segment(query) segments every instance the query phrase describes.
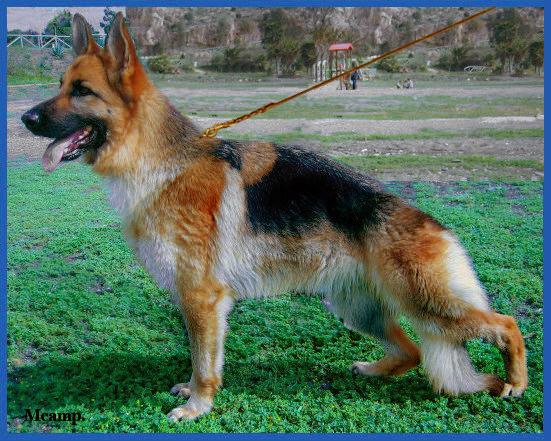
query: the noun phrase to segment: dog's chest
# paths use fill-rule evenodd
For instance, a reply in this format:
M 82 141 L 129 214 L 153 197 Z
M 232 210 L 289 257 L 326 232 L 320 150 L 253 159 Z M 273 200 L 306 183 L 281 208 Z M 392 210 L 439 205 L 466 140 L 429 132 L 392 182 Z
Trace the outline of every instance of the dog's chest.
M 161 288 L 176 293 L 176 248 L 172 241 L 162 235 L 156 227 L 158 222 L 150 215 L 146 202 L 148 186 L 125 180 L 109 180 L 108 185 L 110 192 L 109 199 L 112 206 L 119 212 L 126 227 L 126 236 L 129 244 L 133 249 L 138 259 L 147 271 L 156 281 Z M 139 225 L 142 234 L 136 234 L 135 225 Z M 136 220 L 136 213 L 140 212 L 140 219 Z
M 134 249 L 138 258 L 147 271 L 156 281 L 160 288 L 170 290 L 173 294 L 177 293 L 176 282 L 176 250 L 173 244 L 165 240 L 158 236 L 154 237 L 136 239 L 130 238 L 129 241 Z

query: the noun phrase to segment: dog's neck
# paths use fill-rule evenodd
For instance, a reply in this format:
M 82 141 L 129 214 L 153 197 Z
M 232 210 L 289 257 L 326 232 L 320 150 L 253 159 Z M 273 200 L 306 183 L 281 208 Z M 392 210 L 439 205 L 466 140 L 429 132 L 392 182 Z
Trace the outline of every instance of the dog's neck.
M 193 159 L 204 155 L 208 149 L 208 145 L 211 141 L 200 137 L 201 131 L 191 120 L 178 112 L 163 94 L 153 87 L 135 103 L 132 116 L 127 126 L 122 128 L 113 138 L 118 145 L 107 146 L 106 152 L 101 152 L 94 166 L 94 170 L 108 179 L 111 191 L 110 202 L 125 218 L 131 214 L 136 208 L 171 182 Z

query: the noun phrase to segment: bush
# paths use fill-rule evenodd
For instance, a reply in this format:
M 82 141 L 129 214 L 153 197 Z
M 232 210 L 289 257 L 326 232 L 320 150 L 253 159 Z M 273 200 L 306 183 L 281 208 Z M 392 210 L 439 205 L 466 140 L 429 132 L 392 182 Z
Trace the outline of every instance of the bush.
M 154 73 L 167 74 L 171 74 L 178 73 L 178 69 L 171 60 L 165 53 L 161 55 L 150 58 L 147 62 L 147 65 L 150 71 Z
M 55 42 L 57 43 L 53 45 L 51 49 L 51 53 L 54 58 L 59 59 L 63 59 L 65 51 L 63 46 L 58 42 Z
M 382 60 L 378 63 L 376 64 L 376 68 L 383 71 L 391 73 L 397 73 L 401 71 L 402 67 L 399 61 L 394 57 L 389 57 Z
M 222 72 L 261 72 L 266 70 L 267 59 L 265 54 L 252 50 L 246 50 L 236 47 L 227 49 L 222 53 L 214 55 L 208 67 L 211 69 Z
M 38 58 L 34 56 L 37 52 L 40 53 L 39 49 L 33 51 L 32 48 L 8 47 L 7 68 L 7 72 L 8 82 L 13 82 L 21 84 L 32 83 L 43 83 L 55 81 L 54 77 L 57 73 L 52 71 L 52 57 L 46 52 L 41 52 L 42 56 Z
M 487 51 L 474 49 L 463 46 L 454 48 L 450 51 L 443 53 L 440 57 L 436 64 L 436 67 L 451 71 L 461 71 L 468 66 L 486 66 L 492 68 L 495 66 L 495 56 Z
M 413 54 L 415 53 L 409 53 L 408 57 L 404 63 L 404 67 L 405 67 L 410 71 L 423 72 L 427 72 L 427 64 L 426 59 L 424 55 L 419 53 Z

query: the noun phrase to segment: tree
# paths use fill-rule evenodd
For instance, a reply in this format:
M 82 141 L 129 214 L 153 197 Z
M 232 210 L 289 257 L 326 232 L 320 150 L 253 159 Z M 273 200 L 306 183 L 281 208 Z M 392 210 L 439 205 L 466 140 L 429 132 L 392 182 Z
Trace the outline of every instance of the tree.
M 472 46 L 463 45 L 452 48 L 450 51 L 443 52 L 436 64 L 437 67 L 451 71 L 461 71 L 466 67 L 472 65 L 482 65 L 490 67 L 493 66 L 493 55 L 486 53 L 482 50 L 471 47 Z
M 260 29 L 262 33 L 262 44 L 266 51 L 268 59 L 275 62 L 276 72 L 279 75 L 282 71 L 286 74 L 293 74 L 296 68 L 296 61 L 300 53 L 300 49 L 302 37 L 302 29 L 294 17 L 288 14 L 282 8 L 276 8 L 269 11 L 264 14 L 260 23 Z
M 313 39 L 316 49 L 318 59 L 325 59 L 328 54 L 328 49 L 331 44 L 339 40 L 341 35 L 337 29 L 331 24 L 329 20 L 319 23 L 313 30 Z
M 296 68 L 296 62 L 298 57 L 300 53 L 300 41 L 296 38 L 284 36 L 280 41 L 278 45 L 278 50 L 282 65 L 283 73 L 286 75 L 294 75 Z
M 450 60 L 451 70 L 462 70 L 465 66 L 465 61 L 464 61 L 467 57 L 469 50 L 469 48 L 465 46 L 461 46 L 452 48 L 450 56 Z
M 488 19 L 487 23 L 490 36 L 490 42 L 493 46 L 497 57 L 501 61 L 502 70 L 512 73 L 519 67 L 525 57 L 531 32 L 530 28 L 520 13 L 515 8 L 506 8 L 492 16 Z
M 100 21 L 100 26 L 103 30 L 106 36 L 107 35 L 108 35 L 112 25 L 113 21 L 115 20 L 116 14 L 110 7 L 106 7 L 104 10 L 104 15 L 101 22 Z
M 44 30 L 44 34 L 53 35 L 72 35 L 71 24 L 72 15 L 68 10 L 64 10 L 53 17 L 47 24 Z
M 304 42 L 300 48 L 300 60 L 302 65 L 306 67 L 309 72 L 311 67 L 317 60 L 317 57 L 315 45 L 313 41 Z
M 533 41 L 528 48 L 528 60 L 530 64 L 535 68 L 536 73 L 540 74 L 544 63 L 544 41 Z

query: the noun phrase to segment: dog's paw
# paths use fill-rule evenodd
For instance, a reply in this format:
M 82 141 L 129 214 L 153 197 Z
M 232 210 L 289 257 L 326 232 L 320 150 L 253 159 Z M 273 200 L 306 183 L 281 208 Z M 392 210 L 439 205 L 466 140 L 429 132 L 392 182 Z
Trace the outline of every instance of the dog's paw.
M 526 388 L 526 385 L 517 385 L 517 386 L 507 383 L 505 383 L 503 388 L 500 394 L 500 397 L 504 398 L 515 397 L 521 397 L 524 392 Z
M 185 398 L 189 398 L 191 395 L 191 388 L 189 383 L 178 383 L 171 388 L 170 393 L 173 395 L 180 396 Z
M 196 418 L 201 415 L 197 410 L 189 408 L 186 404 L 182 406 L 179 406 L 171 410 L 167 415 L 167 417 L 170 422 L 177 422 L 181 420 L 192 420 Z
M 380 375 L 377 369 L 376 362 L 356 362 L 351 365 L 350 369 L 353 374 L 369 376 L 376 376 Z
M 362 361 L 358 361 L 355 363 L 351 365 L 353 366 L 350 366 L 350 370 L 353 374 L 358 375 L 374 375 L 370 372 L 372 371 L 372 366 L 369 366 L 373 363 L 367 363 Z
M 192 397 L 188 401 L 185 405 L 179 406 L 171 410 L 167 415 L 168 420 L 172 422 L 177 422 L 183 420 L 192 420 L 204 414 L 208 413 L 211 409 L 212 405 L 209 401 Z

